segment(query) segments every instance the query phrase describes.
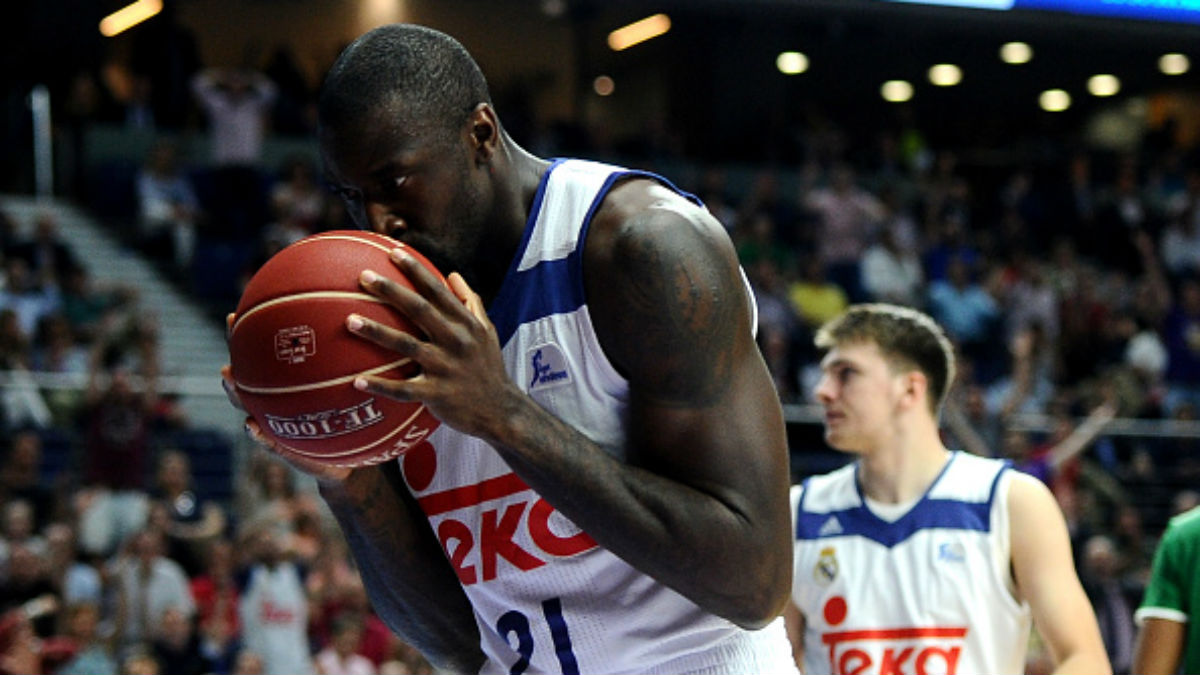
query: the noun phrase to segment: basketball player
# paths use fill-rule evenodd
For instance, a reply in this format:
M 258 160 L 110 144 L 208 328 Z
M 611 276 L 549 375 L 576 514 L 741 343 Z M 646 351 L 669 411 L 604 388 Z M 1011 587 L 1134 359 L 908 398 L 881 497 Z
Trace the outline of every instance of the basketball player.
M 855 305 L 819 329 L 814 342 L 825 352 L 815 396 L 824 408 L 825 438 L 832 447 L 856 455 L 854 463 L 791 488 L 796 542 L 792 604 L 785 613 L 799 662 L 807 675 L 826 673 L 954 673 L 999 675 L 1024 672 L 1032 619 L 1060 673 L 1106 674 L 1111 671 L 1092 609 L 1076 575 L 1064 519 L 1048 489 L 1034 477 L 1017 472 L 1001 461 L 946 450 L 939 437 L 937 415 L 954 375 L 953 350 L 943 331 L 930 317 L 911 309 L 882 304 Z
M 1134 615 L 1139 627 L 1135 648 L 1133 672 L 1142 675 L 1172 675 L 1177 672 L 1200 673 L 1200 621 L 1196 620 L 1200 603 L 1200 506 L 1172 517 L 1157 547 L 1150 579 L 1141 606 Z
M 428 337 L 420 340 L 352 314 L 346 321 L 351 332 L 419 363 L 423 373 L 402 383 L 366 376 L 354 384 L 378 396 L 423 401 L 443 424 L 396 463 L 351 472 L 310 468 L 349 542 L 377 610 L 393 629 L 444 670 L 490 673 L 795 673 L 780 613 L 787 601 L 791 567 L 787 497 L 787 455 L 781 406 L 752 334 L 753 302 L 731 243 L 718 222 L 694 199 L 655 175 L 579 160 L 547 161 L 527 153 L 504 131 L 479 68 L 460 44 L 445 34 L 412 24 L 375 28 L 346 48 L 328 74 L 319 100 L 319 138 L 327 175 L 363 227 L 395 237 L 427 255 L 449 277 L 449 290 L 399 252 L 392 260 L 413 282 L 415 293 L 364 269 L 361 286 L 409 316 Z

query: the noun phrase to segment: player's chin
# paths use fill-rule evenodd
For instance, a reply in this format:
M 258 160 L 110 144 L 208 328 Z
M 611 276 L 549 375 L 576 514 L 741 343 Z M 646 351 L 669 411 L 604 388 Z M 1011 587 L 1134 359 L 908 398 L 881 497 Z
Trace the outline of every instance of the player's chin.
M 862 451 L 859 444 L 855 442 L 855 437 L 844 429 L 840 429 L 837 425 L 833 426 L 826 424 L 824 437 L 827 445 L 836 450 L 844 452 L 854 453 Z

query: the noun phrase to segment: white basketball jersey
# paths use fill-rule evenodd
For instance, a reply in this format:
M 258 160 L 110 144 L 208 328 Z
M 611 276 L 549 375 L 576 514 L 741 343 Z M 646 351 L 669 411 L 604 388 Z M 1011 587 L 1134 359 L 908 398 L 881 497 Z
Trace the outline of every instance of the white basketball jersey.
M 856 463 L 792 487 L 792 505 L 796 539 L 793 599 L 806 619 L 804 673 L 889 674 L 1001 675 L 1023 672 L 1032 618 L 1027 604 L 1016 602 L 1011 578 L 1007 493 L 1011 473 L 1002 461 L 955 452 L 928 491 L 904 514 L 890 523 L 876 515 L 865 502 L 858 485 Z
M 487 661 L 482 673 L 795 673 L 781 620 L 760 631 L 747 631 L 711 614 L 637 570 L 595 542 L 523 483 L 488 444 L 443 425 L 401 459 L 405 480 L 425 512 L 474 607 Z M 559 160 L 550 167 L 538 188 L 522 244 L 489 313 L 498 333 L 509 376 L 541 405 L 621 460 L 624 456 L 623 414 L 627 404 L 627 383 L 608 361 L 595 335 L 584 293 L 580 256 L 589 221 L 615 181 L 630 176 L 659 177 L 580 160 Z

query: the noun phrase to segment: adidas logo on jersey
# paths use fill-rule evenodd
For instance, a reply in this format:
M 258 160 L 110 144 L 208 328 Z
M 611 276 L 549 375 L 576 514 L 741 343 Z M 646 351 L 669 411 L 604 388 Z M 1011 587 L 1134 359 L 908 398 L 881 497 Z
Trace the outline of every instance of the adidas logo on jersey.
M 818 536 L 830 536 L 842 533 L 843 532 L 843 528 L 836 516 L 830 516 L 821 526 L 818 532 Z

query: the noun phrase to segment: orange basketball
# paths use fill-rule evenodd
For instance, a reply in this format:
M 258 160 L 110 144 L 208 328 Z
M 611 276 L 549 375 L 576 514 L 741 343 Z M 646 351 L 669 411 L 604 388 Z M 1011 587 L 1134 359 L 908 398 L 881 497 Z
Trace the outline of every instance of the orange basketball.
M 368 268 L 409 288 L 413 287 L 389 259 L 389 251 L 401 246 L 445 283 L 444 277 L 423 255 L 388 237 L 368 232 L 338 230 L 309 236 L 283 249 L 267 261 L 248 282 L 238 305 L 229 340 L 232 375 L 241 402 L 282 453 L 339 467 L 355 467 L 382 462 L 398 456 L 423 441 L 440 423 L 421 402 L 402 402 L 355 389 L 352 380 L 363 374 L 403 380 L 420 372 L 418 365 L 349 332 L 344 323 L 351 312 L 417 335 L 420 331 L 397 310 L 362 290 L 357 279 Z

